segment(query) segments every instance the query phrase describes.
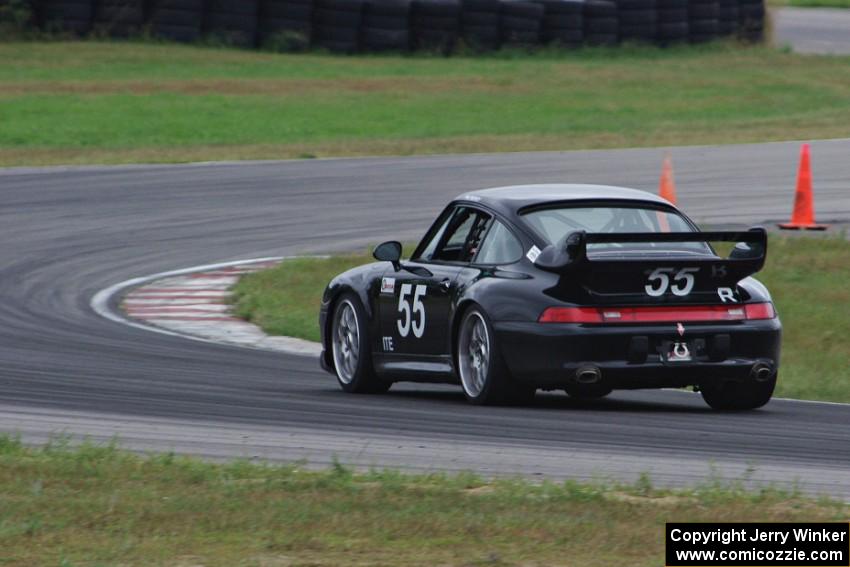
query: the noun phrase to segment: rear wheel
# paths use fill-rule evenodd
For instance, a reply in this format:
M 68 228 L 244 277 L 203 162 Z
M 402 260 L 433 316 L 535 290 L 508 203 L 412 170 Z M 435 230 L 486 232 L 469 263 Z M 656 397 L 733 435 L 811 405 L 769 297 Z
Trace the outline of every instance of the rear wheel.
M 334 309 L 330 336 L 334 366 L 339 384 L 344 391 L 352 393 L 379 393 L 387 391 L 391 384 L 378 378 L 372 366 L 370 340 L 368 334 L 368 325 L 364 310 L 358 298 L 354 294 L 348 293 L 340 298 Z
M 772 377 L 764 381 L 757 381 L 737 382 L 731 381 L 712 386 L 704 386 L 700 388 L 703 399 L 713 410 L 738 411 L 755 409 L 763 406 L 768 403 L 772 396 L 776 382 L 777 376 L 775 372 Z
M 476 306 L 471 308 L 464 313 L 459 329 L 457 343 L 457 366 L 465 396 L 470 403 L 481 405 L 515 403 L 522 404 L 532 402 L 537 389 L 527 385 L 520 385 L 513 383 L 496 344 L 493 328 L 483 310 Z

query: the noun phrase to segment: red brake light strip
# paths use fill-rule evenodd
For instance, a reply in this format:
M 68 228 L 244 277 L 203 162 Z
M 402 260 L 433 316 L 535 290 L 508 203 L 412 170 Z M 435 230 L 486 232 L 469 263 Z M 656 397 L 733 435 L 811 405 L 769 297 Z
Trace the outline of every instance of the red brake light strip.
M 544 323 L 631 323 L 646 322 L 650 323 L 673 322 L 704 322 L 772 319 L 776 315 L 771 302 L 746 304 L 701 306 L 653 306 L 631 307 L 551 307 L 544 310 L 538 321 Z

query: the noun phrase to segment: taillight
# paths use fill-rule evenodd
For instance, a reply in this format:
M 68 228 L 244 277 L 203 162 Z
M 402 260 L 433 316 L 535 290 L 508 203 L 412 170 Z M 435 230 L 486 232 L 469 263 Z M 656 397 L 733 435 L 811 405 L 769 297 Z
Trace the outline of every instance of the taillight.
M 769 302 L 759 303 L 745 304 L 746 318 L 750 320 L 756 320 L 773 319 L 776 315 L 773 304 Z
M 736 321 L 741 320 L 770 319 L 776 316 L 771 302 L 739 305 L 689 306 L 601 307 L 551 307 L 544 310 L 537 321 L 545 323 L 641 323 Z
M 602 317 L 600 310 L 596 308 L 578 307 L 551 307 L 544 310 L 539 319 L 540 323 L 601 323 L 606 321 Z

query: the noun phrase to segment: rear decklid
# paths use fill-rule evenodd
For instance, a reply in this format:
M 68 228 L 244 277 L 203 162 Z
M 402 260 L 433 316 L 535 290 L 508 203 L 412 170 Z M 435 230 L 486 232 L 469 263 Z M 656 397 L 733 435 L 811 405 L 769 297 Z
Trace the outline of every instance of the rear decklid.
M 560 275 L 558 289 L 552 292 L 562 299 L 597 305 L 664 304 L 712 304 L 743 301 L 747 299 L 737 284 L 743 279 L 761 270 L 766 259 L 767 233 L 762 227 L 744 231 L 683 232 L 669 233 L 599 233 L 573 232 L 556 245 L 547 246 L 535 259 L 535 266 Z M 728 257 L 717 256 L 710 247 L 688 249 L 675 244 L 730 242 L 736 243 Z

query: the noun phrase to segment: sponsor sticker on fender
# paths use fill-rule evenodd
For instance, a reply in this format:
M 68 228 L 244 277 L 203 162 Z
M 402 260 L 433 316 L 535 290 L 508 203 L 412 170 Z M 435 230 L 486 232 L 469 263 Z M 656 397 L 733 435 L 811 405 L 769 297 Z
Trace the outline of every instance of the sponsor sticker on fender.
M 395 286 L 395 278 L 388 278 L 384 277 L 386 278 L 382 278 L 381 287 L 381 294 L 394 294 Z

